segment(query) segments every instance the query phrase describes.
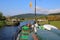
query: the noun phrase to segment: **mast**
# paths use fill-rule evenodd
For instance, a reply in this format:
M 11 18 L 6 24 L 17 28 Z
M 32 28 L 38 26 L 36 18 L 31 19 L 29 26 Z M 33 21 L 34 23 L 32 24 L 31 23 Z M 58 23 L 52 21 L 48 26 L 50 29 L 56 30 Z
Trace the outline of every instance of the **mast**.
M 35 20 L 37 23 L 37 19 L 36 16 L 37 18 L 36 11 L 36 0 L 35 1 Z
M 34 15 L 35 17 L 34 18 L 36 22 L 37 20 L 36 9 L 36 0 L 35 1 L 34 11 Z M 32 2 L 30 2 L 30 8 L 32 8 Z

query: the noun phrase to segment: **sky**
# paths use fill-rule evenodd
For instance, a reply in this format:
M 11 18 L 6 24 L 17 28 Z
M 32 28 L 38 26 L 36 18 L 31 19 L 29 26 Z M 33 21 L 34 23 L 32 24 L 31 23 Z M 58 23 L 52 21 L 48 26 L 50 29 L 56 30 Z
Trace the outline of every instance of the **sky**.
M 34 13 L 34 10 L 35 0 L 5 0 L 0 0 L 0 12 L 4 13 L 2 14 L 6 16 L 11 16 L 20 14 L 33 13 Z M 45 14 L 52 13 L 60 12 L 60 0 L 36 0 L 36 2 L 37 6 L 36 4 L 37 13 L 41 13 Z M 29 3 L 30 5 L 30 1 L 32 2 L 32 8 L 30 8 Z

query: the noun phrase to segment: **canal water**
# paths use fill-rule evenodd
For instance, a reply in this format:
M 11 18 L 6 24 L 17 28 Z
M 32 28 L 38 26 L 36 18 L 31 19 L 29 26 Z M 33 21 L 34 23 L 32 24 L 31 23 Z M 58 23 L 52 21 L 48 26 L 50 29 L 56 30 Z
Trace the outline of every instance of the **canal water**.
M 18 30 L 18 27 L 16 26 L 8 26 L 10 27 L 7 26 L 1 29 L 0 30 L 0 40 L 13 40 L 14 39 L 13 36 L 15 36 Z

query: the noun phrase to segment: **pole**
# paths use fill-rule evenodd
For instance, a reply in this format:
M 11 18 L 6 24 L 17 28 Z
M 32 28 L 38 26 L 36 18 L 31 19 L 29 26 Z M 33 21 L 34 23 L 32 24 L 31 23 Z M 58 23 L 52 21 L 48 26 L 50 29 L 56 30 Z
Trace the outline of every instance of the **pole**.
M 37 23 L 37 19 L 36 16 L 37 18 L 36 11 L 36 0 L 35 1 L 35 20 Z

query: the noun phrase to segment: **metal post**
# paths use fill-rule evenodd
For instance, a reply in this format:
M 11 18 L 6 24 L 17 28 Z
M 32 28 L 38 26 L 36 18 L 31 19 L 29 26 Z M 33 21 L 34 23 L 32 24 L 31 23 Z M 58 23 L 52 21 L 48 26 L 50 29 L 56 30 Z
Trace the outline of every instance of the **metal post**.
M 37 23 L 37 19 L 36 16 L 37 18 L 36 11 L 36 0 L 35 1 L 35 20 Z

